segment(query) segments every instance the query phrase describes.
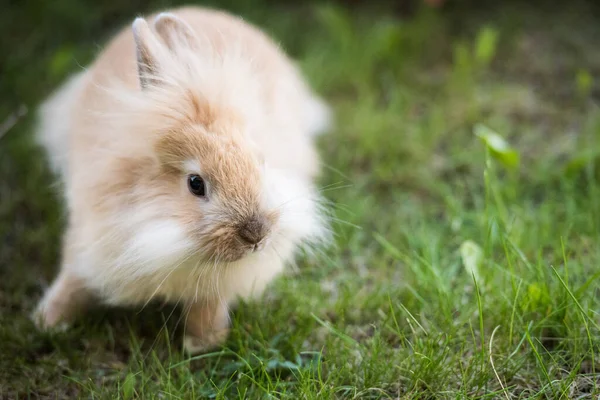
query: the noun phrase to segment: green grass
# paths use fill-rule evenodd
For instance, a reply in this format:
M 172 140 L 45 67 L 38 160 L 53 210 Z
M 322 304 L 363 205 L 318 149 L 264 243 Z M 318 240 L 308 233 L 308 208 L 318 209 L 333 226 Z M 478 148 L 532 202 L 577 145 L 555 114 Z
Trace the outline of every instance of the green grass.
M 70 72 L 87 63 L 112 32 L 136 14 L 166 4 L 155 0 L 150 5 L 105 1 L 88 4 L 65 0 L 22 3 L 1 14 L 2 37 L 14 39 L 2 53 L 0 121 L 24 104 L 30 110 L 0 140 L 0 388 L 0 398 L 237 398 L 388 398 L 415 399 L 438 398 L 589 398 L 600 395 L 600 226 L 600 111 L 597 106 L 600 59 L 598 9 L 579 2 L 565 8 L 516 6 L 509 2 L 491 9 L 458 4 L 441 11 L 423 10 L 407 17 L 388 7 L 359 4 L 350 9 L 320 5 L 291 6 L 233 1 L 220 3 L 267 29 L 296 57 L 314 86 L 333 104 L 337 115 L 337 128 L 318 143 L 325 163 L 320 183 L 335 212 L 336 245 L 317 257 L 302 260 L 271 287 L 261 301 L 240 306 L 233 315 L 233 333 L 223 349 L 191 359 L 182 352 L 180 319 L 173 307 L 94 311 L 64 335 L 36 333 L 27 316 L 56 272 L 59 240 L 65 220 L 43 157 L 31 144 L 35 105 Z M 506 141 L 506 148 L 479 134 L 484 126 Z

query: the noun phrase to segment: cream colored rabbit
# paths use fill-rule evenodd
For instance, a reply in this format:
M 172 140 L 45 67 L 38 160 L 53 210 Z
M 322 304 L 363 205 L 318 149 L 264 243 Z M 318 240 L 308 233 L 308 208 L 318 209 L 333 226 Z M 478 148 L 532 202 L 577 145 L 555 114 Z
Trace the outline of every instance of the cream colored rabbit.
M 228 308 L 239 298 L 259 294 L 293 256 L 298 247 L 323 240 L 327 233 L 312 180 L 319 171 L 319 162 L 312 138 L 327 128 L 330 114 L 326 105 L 311 92 L 290 60 L 258 29 L 227 13 L 199 8 L 184 8 L 150 17 L 151 24 L 140 18 L 116 37 L 89 68 L 74 77 L 42 106 L 38 140 L 47 150 L 52 167 L 62 180 L 69 213 L 68 229 L 65 235 L 60 273 L 40 303 L 34 317 L 41 328 L 53 328 L 67 323 L 94 298 L 110 304 L 143 305 L 155 298 L 183 305 L 187 316 L 185 346 L 191 352 L 202 351 L 221 343 L 228 335 Z

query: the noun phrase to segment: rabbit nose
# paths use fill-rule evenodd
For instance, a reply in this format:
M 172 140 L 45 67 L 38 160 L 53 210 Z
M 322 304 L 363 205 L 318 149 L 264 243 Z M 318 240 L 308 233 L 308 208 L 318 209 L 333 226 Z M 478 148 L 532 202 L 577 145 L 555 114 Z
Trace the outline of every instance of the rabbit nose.
M 243 224 L 241 224 L 238 230 L 238 234 L 243 241 L 247 243 L 252 245 L 256 245 L 260 243 L 268 233 L 268 225 L 266 219 L 262 217 L 254 216 L 245 221 Z

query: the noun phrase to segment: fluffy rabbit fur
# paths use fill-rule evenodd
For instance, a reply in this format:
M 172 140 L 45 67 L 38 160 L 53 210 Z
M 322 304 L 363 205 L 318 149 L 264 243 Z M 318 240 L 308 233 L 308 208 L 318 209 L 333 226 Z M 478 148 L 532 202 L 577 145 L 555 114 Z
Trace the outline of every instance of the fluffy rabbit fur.
M 312 137 L 327 128 L 330 114 L 325 104 L 308 88 L 294 64 L 258 29 L 227 13 L 199 8 L 184 8 L 138 20 L 118 34 L 90 67 L 76 75 L 43 104 L 38 139 L 49 155 L 51 166 L 63 184 L 69 219 L 64 239 L 61 271 L 33 314 L 39 326 L 46 329 L 65 325 L 94 298 L 115 305 L 143 305 L 155 298 L 184 305 L 186 332 L 185 347 L 193 353 L 221 344 L 228 334 L 228 308 L 239 298 L 259 294 L 293 256 L 300 246 L 318 243 L 327 235 L 313 183 L 319 164 Z M 204 182 L 204 195 L 194 195 L 190 189 L 190 175 Z

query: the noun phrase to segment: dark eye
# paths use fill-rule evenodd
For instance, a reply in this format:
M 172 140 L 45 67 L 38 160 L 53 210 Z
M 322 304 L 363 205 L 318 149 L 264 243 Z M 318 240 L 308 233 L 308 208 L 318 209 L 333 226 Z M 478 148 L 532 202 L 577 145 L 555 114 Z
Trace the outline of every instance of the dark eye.
M 188 178 L 188 185 L 190 192 L 196 196 L 203 197 L 207 196 L 206 195 L 206 188 L 204 180 L 198 175 L 189 175 Z

